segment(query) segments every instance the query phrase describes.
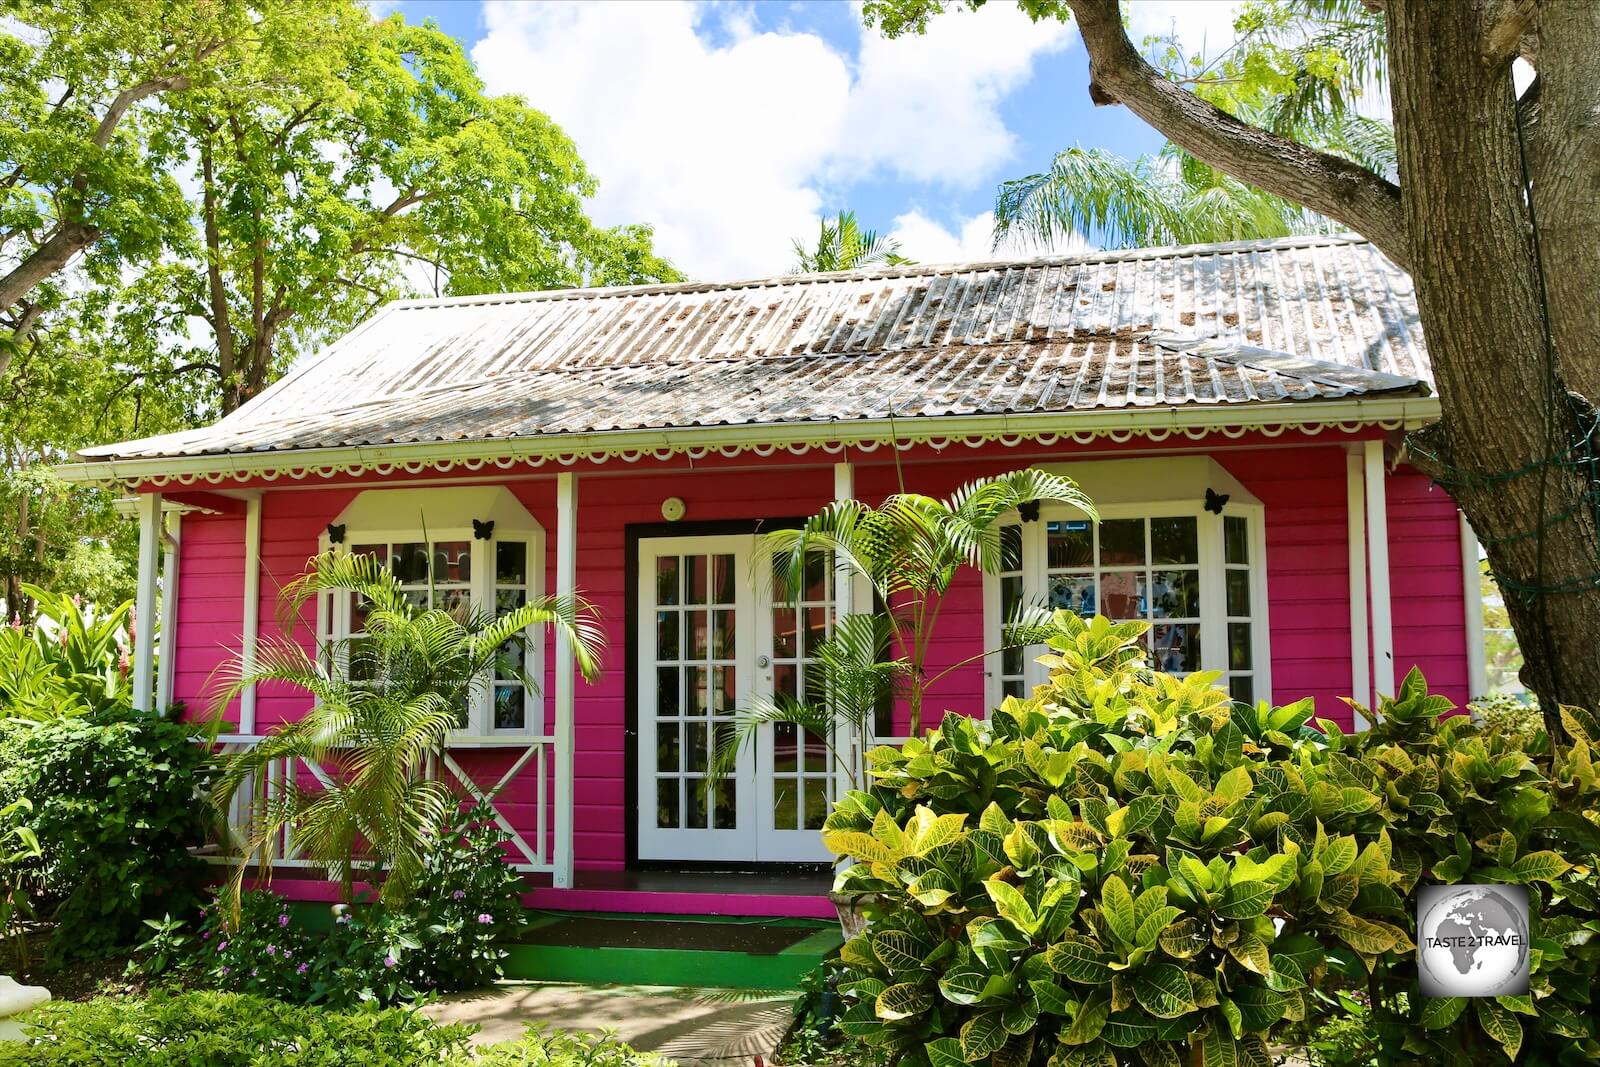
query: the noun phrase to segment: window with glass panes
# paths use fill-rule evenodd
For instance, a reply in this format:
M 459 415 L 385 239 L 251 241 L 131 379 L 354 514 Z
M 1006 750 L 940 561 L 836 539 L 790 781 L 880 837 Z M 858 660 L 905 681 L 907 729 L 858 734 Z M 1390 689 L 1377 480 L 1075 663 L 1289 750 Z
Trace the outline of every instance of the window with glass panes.
M 464 536 L 443 536 L 433 540 L 351 534 L 348 552 L 372 557 L 385 565 L 399 582 L 406 598 L 419 607 L 452 610 L 467 605 L 492 605 L 497 616 L 524 604 L 537 593 L 536 537 L 512 534 L 487 541 Z M 497 665 L 494 678 L 476 694 L 472 705 L 459 709 L 459 732 L 473 736 L 538 732 L 542 727 L 538 691 L 530 692 L 519 674 L 538 682 L 539 650 L 534 637 L 524 634 L 502 646 L 503 663 Z M 347 668 L 357 678 L 371 673 L 361 654 L 361 637 L 365 624 L 365 607 L 354 593 L 344 603 L 335 603 L 328 621 L 332 636 L 349 639 Z
M 1107 508 L 1098 524 L 1077 513 L 1044 512 L 1039 521 L 1001 526 L 1002 550 L 1013 545 L 1020 563 L 1005 562 L 992 580 L 999 625 L 1020 602 L 1039 603 L 1085 616 L 1103 615 L 1115 621 L 1141 620 L 1151 625 L 1144 642 L 1151 666 L 1178 676 L 1205 669 L 1225 672 L 1227 685 L 1236 699 L 1253 699 L 1261 673 L 1257 643 L 1262 605 L 1256 543 L 1259 506 L 1221 517 L 1198 508 L 1139 514 L 1129 507 Z M 1044 677 L 1033 661 L 1042 649 L 1033 648 L 1000 654 L 997 695 L 1022 694 Z
M 802 588 L 793 592 L 775 556 L 771 639 L 774 695 L 805 703 L 824 703 L 828 699 L 814 665 L 817 649 L 831 633 L 834 614 L 834 573 L 829 556 L 819 553 L 807 561 Z M 774 828 L 792 830 L 821 829 L 827 814 L 832 771 L 828 740 L 791 722 L 776 722 L 772 734 Z

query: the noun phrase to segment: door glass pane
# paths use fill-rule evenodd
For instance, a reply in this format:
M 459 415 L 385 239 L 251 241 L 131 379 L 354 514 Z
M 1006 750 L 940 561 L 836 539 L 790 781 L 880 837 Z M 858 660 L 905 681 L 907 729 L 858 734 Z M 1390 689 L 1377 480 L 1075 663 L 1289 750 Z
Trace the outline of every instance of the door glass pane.
M 1250 562 L 1249 553 L 1248 527 L 1245 519 L 1237 516 L 1229 516 L 1224 518 L 1224 537 L 1226 562 L 1230 564 L 1246 564 Z
M 706 610 L 685 611 L 685 621 L 689 631 L 689 651 L 686 658 L 699 661 L 706 659 L 708 651 L 708 618 Z
M 676 778 L 662 778 L 657 781 L 657 828 L 677 828 L 680 824 L 680 815 L 681 809 L 679 801 L 680 781 Z
M 678 715 L 682 706 L 680 698 L 680 668 L 673 666 L 657 667 L 657 717 L 674 717 Z
M 807 778 L 805 782 L 805 823 L 803 828 L 809 830 L 820 830 L 826 820 L 828 807 L 826 783 L 826 778 Z
M 716 784 L 715 791 L 714 826 L 719 829 L 737 829 L 737 780 L 731 777 L 720 779 Z
M 496 543 L 496 580 L 498 584 L 515 585 L 527 584 L 527 545 L 520 541 L 501 541 Z
M 657 723 L 657 766 L 660 771 L 669 773 L 681 770 L 680 735 L 680 726 L 676 723 Z
M 685 583 L 684 598 L 686 604 L 706 604 L 707 590 L 707 557 L 698 555 L 685 557 Z
M 687 714 L 695 716 L 704 716 L 709 706 L 708 679 L 706 667 L 690 667 L 685 669 L 685 703 Z
M 828 769 L 829 764 L 827 743 L 824 737 L 814 731 L 806 730 L 804 740 L 804 767 L 807 772 L 822 772 Z
M 1231 616 L 1246 616 L 1250 614 L 1250 572 L 1242 569 L 1229 569 L 1226 573 L 1226 592 L 1227 614 Z
M 774 782 L 774 800 L 773 823 L 775 829 L 796 829 L 799 824 L 799 800 L 798 795 L 800 779 L 781 777 Z
M 679 613 L 675 611 L 664 611 L 657 614 L 657 658 L 663 660 L 676 660 L 679 656 Z
M 794 722 L 778 722 L 773 725 L 773 769 L 780 774 L 792 773 L 798 769 L 798 728 Z
M 679 557 L 658 557 L 657 564 L 657 604 L 662 605 L 675 605 L 679 603 L 679 576 L 680 562 Z
M 736 578 L 734 562 L 734 556 L 730 554 L 719 554 L 714 559 L 712 578 L 712 589 L 713 603 L 724 605 L 732 605 L 736 600 Z
M 695 778 L 686 778 L 684 782 L 686 798 L 685 828 L 696 829 L 708 828 L 707 818 L 706 799 L 703 779 Z
M 736 654 L 736 637 L 734 623 L 734 611 L 720 608 L 713 613 L 715 625 L 714 636 L 711 653 L 713 658 L 723 660 L 733 659 Z
M 773 612 L 773 626 L 774 656 L 781 658 L 793 657 L 798 654 L 797 613 L 793 607 L 776 607 Z

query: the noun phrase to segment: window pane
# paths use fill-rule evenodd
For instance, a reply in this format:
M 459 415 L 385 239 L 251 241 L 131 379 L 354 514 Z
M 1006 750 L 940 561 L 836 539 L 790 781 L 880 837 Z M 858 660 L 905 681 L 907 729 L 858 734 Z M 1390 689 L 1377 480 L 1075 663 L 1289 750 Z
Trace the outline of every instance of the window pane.
M 680 688 L 680 669 L 676 667 L 657 667 L 657 715 L 669 717 L 678 715 L 682 706 Z
M 662 557 L 657 559 L 657 602 L 661 605 L 675 605 L 679 603 L 679 557 Z
M 661 660 L 670 660 L 679 658 L 679 614 L 674 611 L 658 612 L 657 658 Z
M 684 599 L 687 604 L 706 604 L 707 588 L 707 557 L 696 555 L 684 558 L 685 569 L 684 576 L 685 583 Z
M 1230 568 L 1226 573 L 1226 610 L 1228 615 L 1237 616 L 1246 616 L 1250 614 L 1250 571 Z
M 434 606 L 440 610 L 463 616 L 470 607 L 470 592 L 462 587 L 452 589 L 435 589 Z
M 451 583 L 470 581 L 470 567 L 471 545 L 468 541 L 435 542 L 432 556 L 433 564 L 432 580 L 436 583 Z
M 723 778 L 716 783 L 715 794 L 714 827 L 720 829 L 730 829 L 737 827 L 737 809 L 736 805 L 737 783 L 733 778 Z
M 519 682 L 526 666 L 526 641 L 518 638 L 503 643 L 498 650 L 498 657 L 496 665 L 496 679 Z
M 706 715 L 708 704 L 707 670 L 702 667 L 692 667 L 685 670 L 685 704 L 688 715 L 701 716 Z
M 523 606 L 526 602 L 527 595 L 524 589 L 501 589 L 496 591 L 496 615 L 503 615 Z
M 1248 623 L 1228 623 L 1228 668 L 1236 670 L 1252 668 L 1252 651 L 1251 646 L 1252 626 Z
M 495 711 L 493 720 L 495 729 L 519 730 L 525 727 L 525 704 L 523 690 L 520 685 L 496 685 L 494 692 Z
M 1000 528 L 1001 571 L 1018 571 L 1022 570 L 1021 527 L 1016 525 L 1008 525 Z
M 387 566 L 388 562 L 387 555 L 387 546 L 379 544 L 354 545 L 351 549 L 352 556 L 369 556 L 379 563 Z
M 774 656 L 781 658 L 790 658 L 797 655 L 797 614 L 794 608 L 775 608 L 773 614 L 773 624 Z
M 733 605 L 736 601 L 734 556 L 730 554 L 722 554 L 714 557 L 712 581 L 712 590 L 713 604 Z
M 1197 531 L 1197 519 L 1190 517 L 1155 518 L 1151 520 L 1151 545 L 1153 562 L 1159 564 L 1192 564 L 1198 562 Z
M 1145 524 L 1143 519 L 1104 520 L 1099 526 L 1100 548 L 1100 565 L 1105 566 L 1145 563 Z
M 1199 616 L 1199 591 L 1198 572 L 1191 570 L 1176 571 L 1155 571 L 1151 576 L 1150 600 L 1151 612 L 1154 618 L 1190 618 Z
M 1005 680 L 1002 686 L 1003 695 L 1012 697 L 1023 698 L 1024 694 L 1023 689 L 1023 681 L 1015 679 Z
M 708 650 L 708 612 L 701 610 L 685 612 L 685 623 L 689 632 L 689 651 L 686 658 L 700 660 L 707 658 Z
M 1226 562 L 1232 564 L 1247 564 L 1249 560 L 1248 527 L 1245 518 L 1234 516 L 1229 516 L 1224 518 L 1224 534 Z
M 1013 647 L 1002 650 L 1002 673 L 1009 676 L 1022 675 L 1024 668 L 1024 649 L 1020 647 Z
M 774 783 L 774 802 L 773 823 L 775 829 L 788 830 L 798 829 L 799 820 L 799 780 L 794 778 L 777 778 Z
M 502 541 L 496 543 L 496 582 L 503 584 L 521 585 L 527 583 L 527 545 L 519 541 Z M 658 566 L 663 563 L 667 560 L 658 560 Z
M 1099 597 L 1101 606 L 1100 611 L 1112 620 L 1119 621 L 1143 618 L 1145 614 L 1145 572 L 1124 572 L 1106 572 L 1100 576 Z
M 828 805 L 825 779 L 812 778 L 805 781 L 805 823 L 803 828 L 809 830 L 821 829 L 826 819 Z
M 798 726 L 792 722 L 779 722 L 774 724 L 773 745 L 773 759 L 774 771 L 778 773 L 792 773 L 798 769 Z
M 409 583 L 426 583 L 428 576 L 428 556 L 426 544 L 419 542 L 393 545 L 391 568 L 398 580 Z
M 1093 565 L 1092 525 L 1089 520 L 1050 521 L 1047 525 L 1047 543 L 1048 565 L 1051 569 L 1075 567 L 1087 567 Z M 1142 561 L 1143 549 L 1142 522 L 1133 519 L 1133 525 L 1140 527 L 1138 558 L 1132 562 Z
M 1022 599 L 1022 577 L 1002 577 L 1000 586 L 1001 594 L 1001 611 L 1003 620 L 1009 620 L 1016 610 Z
M 1159 670 L 1175 673 L 1185 673 L 1201 669 L 1199 624 L 1158 624 L 1152 632 L 1155 665 Z
M 1229 681 L 1229 688 L 1232 699 L 1246 703 L 1254 703 L 1253 680 L 1249 675 L 1231 677 Z
M 1064 575 L 1051 578 L 1050 591 L 1051 608 L 1074 611 L 1083 616 L 1091 616 L 1095 614 L 1097 601 L 1093 575 Z
M 676 773 L 681 767 L 680 736 L 680 726 L 676 723 L 657 723 L 657 770 Z
M 657 825 L 661 828 L 677 828 L 679 824 L 680 807 L 679 798 L 679 780 L 674 777 L 657 781 L 657 802 L 658 806 Z

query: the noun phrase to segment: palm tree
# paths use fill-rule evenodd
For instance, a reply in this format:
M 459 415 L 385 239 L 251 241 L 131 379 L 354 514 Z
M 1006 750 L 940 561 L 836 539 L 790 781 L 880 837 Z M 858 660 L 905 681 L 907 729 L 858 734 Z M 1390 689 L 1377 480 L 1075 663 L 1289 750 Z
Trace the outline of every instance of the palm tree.
M 854 499 L 833 502 L 799 528 L 775 531 L 763 537 L 764 554 L 775 556 L 774 570 L 790 590 L 803 589 L 807 561 L 819 553 L 829 555 L 839 570 L 862 576 L 888 610 L 884 618 L 901 667 L 913 734 L 920 733 L 924 693 L 938 680 L 970 659 L 930 677 L 925 666 L 943 598 L 957 572 L 968 565 L 989 574 L 1005 569 L 997 522 L 1020 506 L 1046 501 L 1069 504 L 1093 518 L 1097 517 L 1091 501 L 1070 478 L 1031 468 L 969 482 L 943 501 L 904 491 L 889 497 L 876 509 Z M 1010 620 L 1005 640 L 1015 645 L 1033 643 L 1029 628 L 1045 621 L 1029 615 Z
M 213 704 L 216 716 L 248 685 L 271 681 L 286 683 L 312 694 L 316 703 L 303 719 L 283 725 L 253 747 L 223 759 L 212 802 L 224 813 L 246 782 L 262 782 L 274 761 L 300 759 L 322 766 L 327 780 L 311 789 L 290 778 L 277 794 L 254 801 L 245 855 L 260 852 L 265 869 L 268 842 L 287 829 L 302 852 L 337 872 L 346 901 L 353 897 L 353 874 L 360 846 L 387 872 L 379 894 L 385 904 L 404 902 L 413 892 L 428 839 L 458 799 L 438 776 L 429 772 L 430 756 L 441 755 L 464 707 L 482 697 L 495 675 L 536 685 L 503 650 L 530 627 L 548 627 L 568 640 L 584 678 L 595 677 L 604 637 L 592 608 L 574 597 L 546 597 L 498 616 L 463 605 L 453 610 L 419 608 L 406 598 L 397 579 L 371 556 L 329 552 L 311 559 L 307 572 L 284 589 L 282 604 L 288 633 L 306 602 L 317 595 L 356 596 L 365 608 L 364 632 L 327 643 L 313 655 L 288 636 L 264 643 L 253 667 L 235 664 L 232 680 Z M 241 861 L 228 885 L 235 907 L 247 864 Z
M 866 267 L 910 265 L 913 261 L 900 255 L 898 241 L 870 230 L 861 230 L 854 213 L 841 211 L 834 220 L 822 219 L 816 245 L 810 248 L 800 239 L 794 241 L 796 264 L 792 272 L 796 274 L 852 270 Z

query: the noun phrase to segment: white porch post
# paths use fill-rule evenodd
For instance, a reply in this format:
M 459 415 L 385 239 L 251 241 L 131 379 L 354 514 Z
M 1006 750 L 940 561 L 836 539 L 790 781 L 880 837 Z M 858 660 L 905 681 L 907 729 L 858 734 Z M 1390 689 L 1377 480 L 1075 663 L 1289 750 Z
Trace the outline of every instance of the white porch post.
M 132 637 L 134 645 L 132 670 L 133 680 L 132 704 L 135 710 L 149 711 L 152 707 L 158 584 L 161 554 L 162 497 L 160 493 L 142 493 L 136 499 L 136 512 L 139 524 L 139 550 L 136 576 L 135 625 Z
M 573 884 L 573 779 L 574 703 L 576 678 L 574 650 L 564 636 L 558 635 L 555 643 L 554 714 L 554 827 L 553 886 L 566 889 Z M 562 473 L 557 476 L 556 594 L 567 598 L 576 594 L 576 555 L 578 486 L 575 474 Z
M 182 511 L 169 512 L 163 525 L 163 567 L 162 571 L 159 652 L 159 666 L 156 679 L 156 708 L 163 711 L 171 705 L 175 667 L 179 556 Z
M 834 595 L 836 619 L 855 612 L 853 571 L 835 566 L 834 573 L 835 586 Z M 849 754 L 846 761 L 851 769 L 857 765 L 859 751 L 869 744 L 872 723 L 868 723 L 861 734 L 850 736 L 856 732 L 836 724 L 834 743 L 836 751 L 841 749 Z M 847 461 L 834 464 L 834 502 L 854 499 L 853 465 Z M 835 774 L 835 796 L 840 797 L 856 785 L 853 774 L 847 768 L 837 767 Z
M 1464 513 L 1458 512 L 1462 561 L 1465 623 L 1468 665 L 1469 700 L 1487 695 L 1489 689 L 1484 628 L 1483 597 L 1481 579 L 1479 542 Z
M 1352 450 L 1347 456 L 1347 525 L 1349 604 L 1351 644 L 1351 697 L 1365 704 L 1370 704 L 1372 692 L 1370 662 L 1366 546 L 1366 524 L 1363 456 Z M 1359 712 L 1353 712 L 1353 727 L 1360 731 L 1369 725 Z
M 262 498 L 257 493 L 247 500 L 244 528 L 244 559 L 241 649 L 241 667 L 247 674 L 255 669 L 259 623 L 261 522 Z M 256 733 L 256 686 L 252 684 L 241 691 L 239 733 L 246 736 Z
M 1366 441 L 1364 445 L 1364 459 L 1369 585 L 1371 609 L 1373 683 L 1373 700 L 1375 704 L 1379 694 L 1393 694 L 1395 670 L 1393 646 L 1384 449 L 1383 441 Z

